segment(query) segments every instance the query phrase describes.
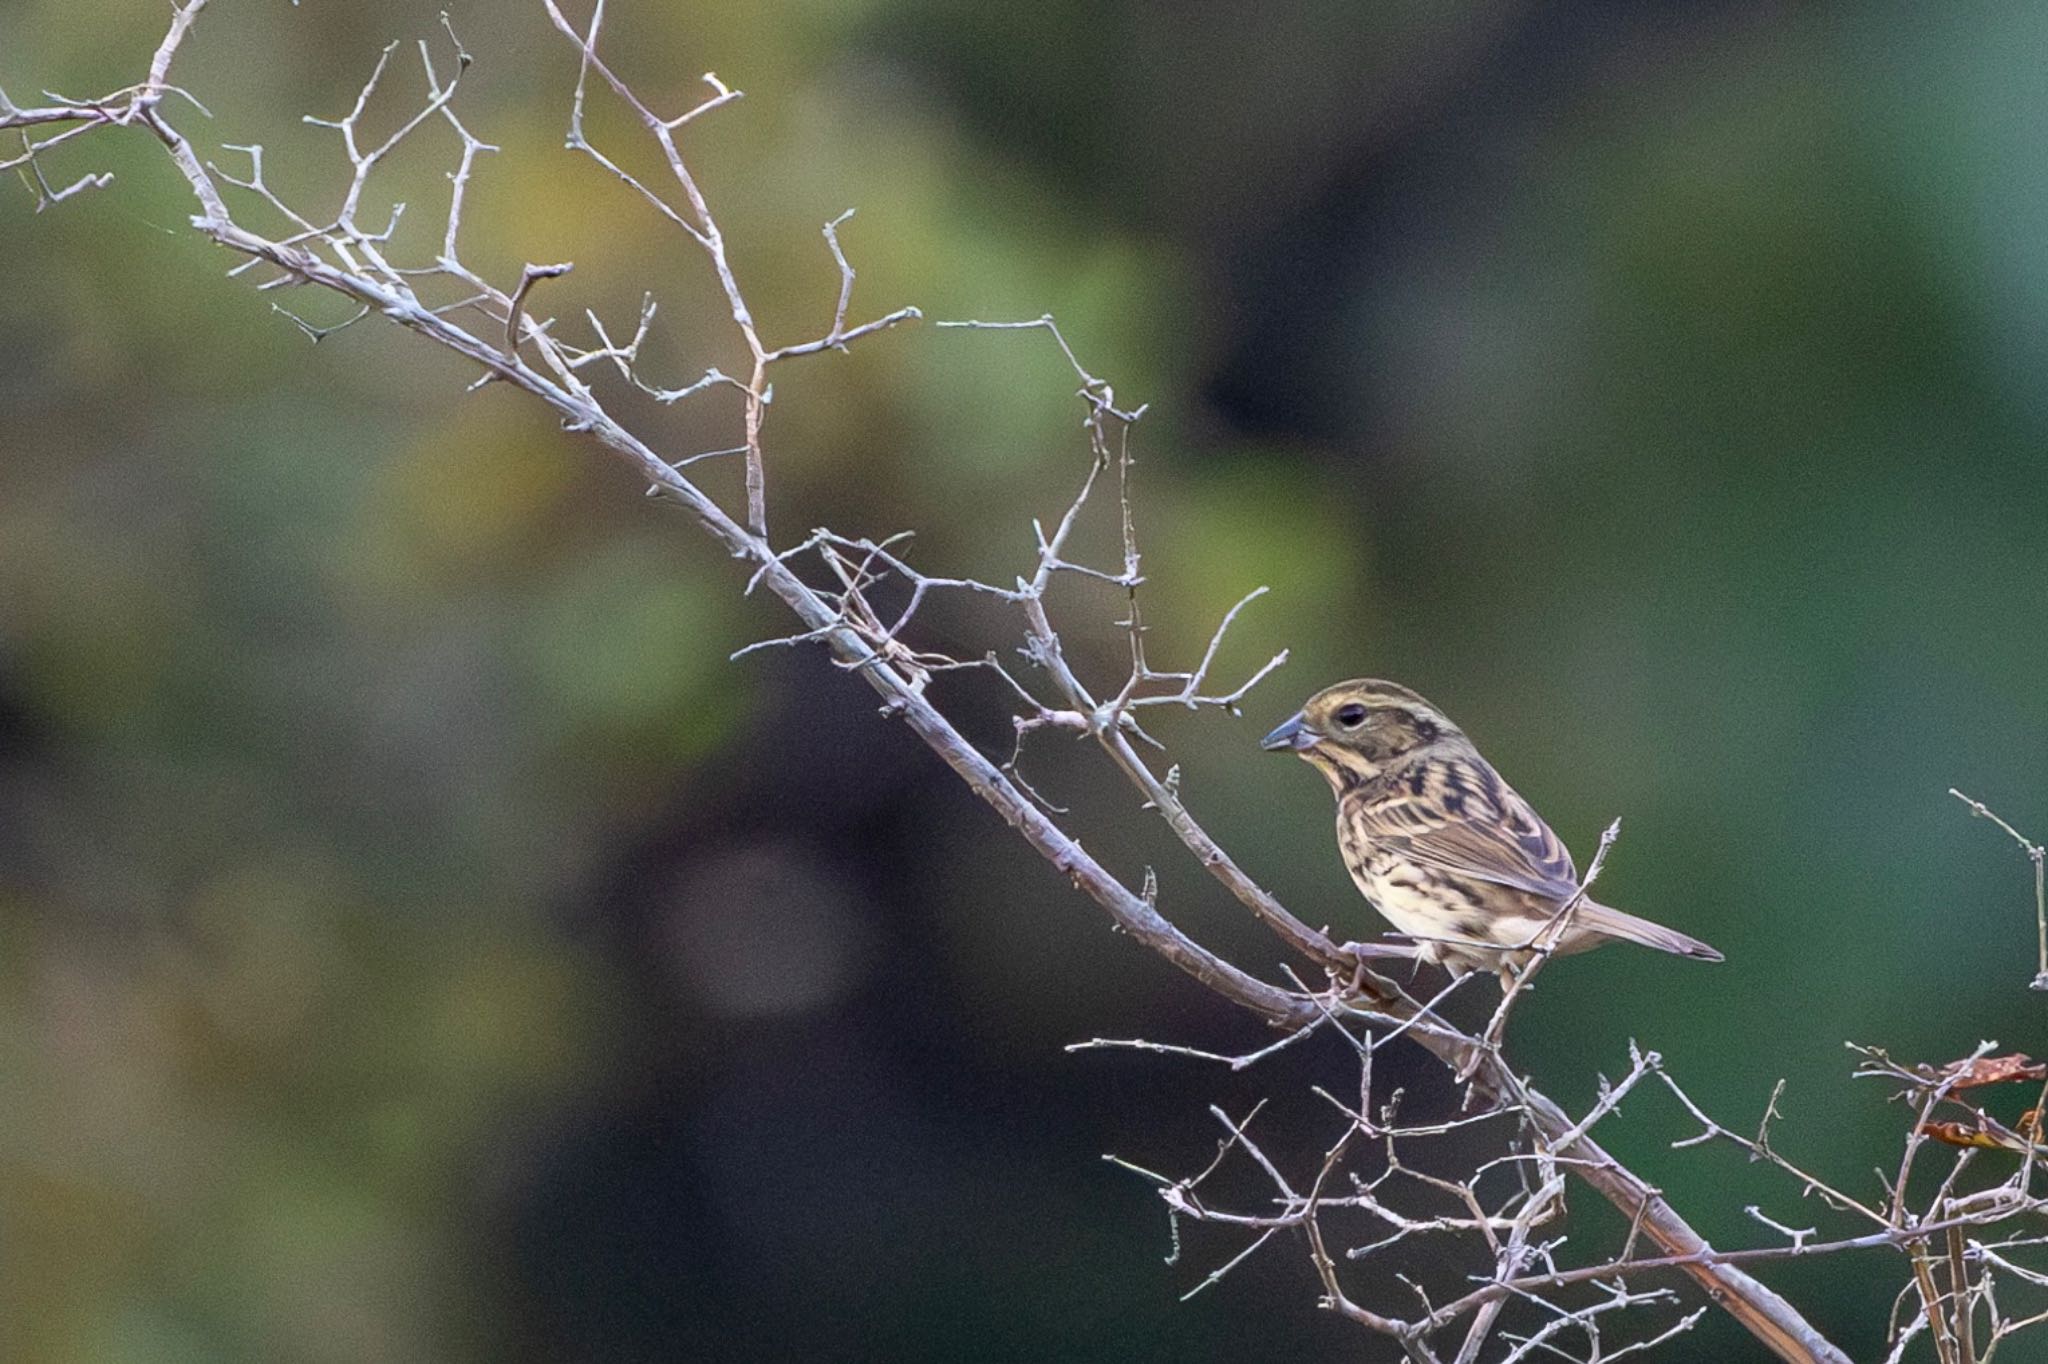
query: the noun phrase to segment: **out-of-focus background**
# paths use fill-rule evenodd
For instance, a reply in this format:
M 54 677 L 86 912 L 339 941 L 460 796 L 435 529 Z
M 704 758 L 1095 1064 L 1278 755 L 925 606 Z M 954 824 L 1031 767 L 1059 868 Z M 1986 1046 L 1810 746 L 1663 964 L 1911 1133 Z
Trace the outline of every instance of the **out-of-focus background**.
M 374 322 L 310 347 L 270 301 L 338 320 L 320 301 L 254 293 L 187 230 L 179 183 L 144 139 L 91 138 L 52 172 L 116 171 L 113 186 L 36 216 L 25 191 L 0 206 L 0 1354 L 22 1360 L 1355 1358 L 1375 1348 L 1320 1313 L 1301 1248 L 1278 1246 L 1186 1305 L 1176 1299 L 1242 1243 L 1190 1231 L 1177 1264 L 1153 1193 L 1100 1154 L 1187 1173 L 1214 1151 L 1209 1105 L 1275 1096 L 1269 1139 L 1305 1153 L 1330 1130 L 1307 1085 L 1352 1082 L 1336 1048 L 1242 1075 L 1061 1047 L 1103 1033 L 1243 1049 L 1259 1030 L 1122 937 L 817 652 L 727 653 L 790 627 L 692 527 L 512 393 L 462 394 L 470 370 Z M 1723 947 L 1716 969 L 1616 947 L 1548 973 L 1513 1029 L 1517 1062 L 1575 1104 L 1641 1040 L 1736 1127 L 1787 1077 L 1779 1146 L 1857 1188 L 1895 1153 L 1904 1115 L 1848 1076 L 1847 1039 L 1941 1061 L 1988 1039 L 2041 1046 L 2026 861 L 1944 793 L 1952 783 L 2047 834 L 2048 375 L 2048 12 L 2037 5 L 980 3 L 974 0 L 674 4 L 613 0 L 612 51 L 659 106 L 682 109 L 709 68 L 748 92 L 686 136 L 772 343 L 821 332 L 836 283 L 816 226 L 850 206 L 857 314 L 1060 318 L 1086 364 L 1153 409 L 1136 434 L 1155 658 L 1192 660 L 1220 611 L 1261 582 L 1222 665 L 1294 651 L 1244 714 L 1162 719 L 1196 813 L 1305 917 L 1360 937 L 1378 928 L 1340 871 L 1321 783 L 1255 744 L 1309 690 L 1358 673 L 1400 678 L 1442 703 L 1582 855 L 1623 814 L 1604 896 Z M 922 327 L 784 371 L 770 419 L 773 524 L 919 534 L 922 565 L 1007 577 L 1085 468 L 1072 379 L 1046 339 Z M 643 289 L 663 305 L 649 362 L 670 383 L 737 358 L 699 254 L 562 141 L 576 64 L 533 0 L 457 0 L 451 18 L 476 60 L 458 105 L 485 139 L 463 245 L 492 277 L 573 258 L 544 306 L 627 325 Z M 434 4 L 216 0 L 177 69 L 214 117 L 173 110 L 206 151 L 261 140 L 279 189 L 317 213 L 341 186 L 334 136 L 299 119 L 342 113 L 385 42 L 403 39 L 373 130 L 418 100 L 415 39 L 447 58 Z M 1045 739 L 1025 770 L 1113 867 L 1159 867 L 1162 908 L 1202 941 L 1275 978 L 1281 949 L 1196 870 L 1086 746 Z M 161 0 L 0 0 L 0 86 L 81 96 L 139 80 L 165 20 Z M 1625 1112 L 1614 1145 L 1717 1239 L 1754 1240 L 1746 1202 L 1803 1226 L 1821 1211 L 1730 1153 L 1666 1148 L 1693 1129 L 1648 1095 Z M 1768 1272 L 1857 1358 L 1875 1353 L 1900 1266 L 1880 1257 Z M 423 261 L 437 241 L 452 142 L 435 129 L 378 194 L 411 200 L 398 243 Z M 719 395 L 633 414 L 674 455 L 733 443 L 737 407 Z M 1058 603 L 1083 668 L 1117 676 L 1116 601 L 1078 588 Z M 1009 746 L 1000 697 L 963 678 L 934 684 L 994 754 Z M 1007 647 L 1013 622 L 963 606 L 932 614 L 937 647 Z M 1747 1339 L 1715 1320 L 1662 1358 L 1746 1359 Z M 613 110 L 592 128 L 634 166 L 648 161 Z

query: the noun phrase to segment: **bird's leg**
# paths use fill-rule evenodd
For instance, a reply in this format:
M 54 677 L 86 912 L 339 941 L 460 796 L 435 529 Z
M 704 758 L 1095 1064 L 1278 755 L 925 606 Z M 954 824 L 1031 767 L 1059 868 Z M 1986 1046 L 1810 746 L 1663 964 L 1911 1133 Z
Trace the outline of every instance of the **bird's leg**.
M 1341 960 L 1333 960 L 1326 968 L 1332 989 L 1340 1000 L 1380 999 L 1385 990 L 1374 983 L 1380 979 L 1372 968 L 1375 961 L 1391 957 L 1398 958 L 1408 955 L 1389 945 L 1347 942 L 1336 949 Z
M 1343 953 L 1362 959 L 1415 959 L 1419 952 L 1419 945 L 1411 941 L 1394 941 L 1372 942 L 1348 941 L 1339 948 Z
M 1413 943 L 1348 941 L 1340 946 L 1339 951 L 1353 963 L 1352 975 L 1345 992 L 1353 995 L 1363 992 L 1366 978 L 1371 972 L 1372 962 L 1386 960 L 1406 960 L 1419 967 L 1422 959 L 1419 946 Z
M 1399 932 L 1389 932 L 1383 936 L 1383 941 L 1372 943 L 1349 942 L 1344 945 L 1346 950 L 1362 956 L 1407 960 L 1412 964 L 1409 978 L 1412 983 L 1423 966 L 1440 963 L 1435 941 Z M 1451 971 L 1454 980 L 1458 973 Z

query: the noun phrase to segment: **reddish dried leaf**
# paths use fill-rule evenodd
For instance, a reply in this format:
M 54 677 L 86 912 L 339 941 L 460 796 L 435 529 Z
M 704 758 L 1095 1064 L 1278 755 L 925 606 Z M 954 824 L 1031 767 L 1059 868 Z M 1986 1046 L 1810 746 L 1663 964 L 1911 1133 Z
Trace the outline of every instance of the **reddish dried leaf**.
M 1951 1146 L 1970 1148 L 2025 1151 L 2027 1147 L 2023 1140 L 1959 1122 L 1945 1121 L 1929 1121 L 1922 1125 L 1922 1132 L 1938 1141 Z
M 1974 1124 L 1950 1121 L 1929 1121 L 1921 1126 L 1922 1133 L 1945 1144 L 1960 1147 L 2011 1151 L 2023 1154 L 2040 1148 L 2032 1143 L 2024 1131 L 2029 1125 L 2026 1118 L 2021 1123 L 2023 1131 L 2016 1131 L 1981 1113 Z M 2027 1118 L 2036 1117 L 2030 1113 Z
M 2007 1082 L 2048 1080 L 2048 1063 L 2037 1061 L 2021 1053 L 1956 1061 L 1936 1069 L 1921 1067 L 1931 1078 L 1949 1084 L 1955 1089 L 1965 1089 Z

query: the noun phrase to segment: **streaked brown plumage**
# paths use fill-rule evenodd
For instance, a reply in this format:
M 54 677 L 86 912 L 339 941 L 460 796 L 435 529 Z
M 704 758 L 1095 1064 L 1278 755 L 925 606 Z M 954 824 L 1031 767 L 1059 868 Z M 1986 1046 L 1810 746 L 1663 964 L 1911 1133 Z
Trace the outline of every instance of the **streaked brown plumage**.
M 1321 691 L 1262 742 L 1265 749 L 1295 752 L 1323 774 L 1336 794 L 1338 845 L 1356 886 L 1397 930 L 1417 940 L 1421 959 L 1440 963 L 1456 975 L 1475 969 L 1497 972 L 1505 985 L 1535 955 L 1528 945 L 1579 889 L 1572 856 L 1528 803 L 1503 780 L 1456 725 L 1418 694 L 1391 682 L 1361 678 Z M 1566 955 L 1619 939 L 1710 962 L 1724 959 L 1714 948 L 1683 934 L 1587 899 L 1575 911 L 1553 951 Z

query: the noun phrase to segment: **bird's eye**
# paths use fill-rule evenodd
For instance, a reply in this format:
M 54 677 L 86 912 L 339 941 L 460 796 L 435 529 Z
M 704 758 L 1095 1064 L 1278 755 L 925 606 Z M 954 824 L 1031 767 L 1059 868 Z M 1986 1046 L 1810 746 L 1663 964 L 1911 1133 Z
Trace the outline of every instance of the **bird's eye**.
M 1336 719 L 1344 728 L 1355 728 L 1364 722 L 1367 714 L 1366 706 L 1352 702 L 1336 711 Z

